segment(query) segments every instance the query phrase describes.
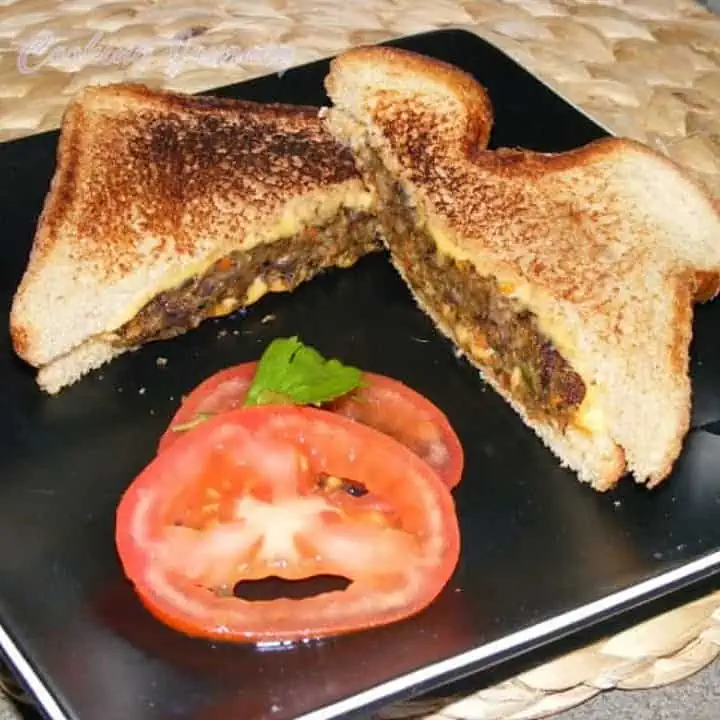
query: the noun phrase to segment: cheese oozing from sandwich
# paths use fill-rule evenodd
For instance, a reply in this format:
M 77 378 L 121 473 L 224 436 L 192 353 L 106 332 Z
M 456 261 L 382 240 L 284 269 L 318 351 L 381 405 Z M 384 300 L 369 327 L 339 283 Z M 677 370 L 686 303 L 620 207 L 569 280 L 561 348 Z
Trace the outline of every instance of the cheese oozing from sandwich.
M 238 249 L 244 252 L 249 252 L 261 245 L 270 244 L 299 235 L 310 228 L 318 227 L 328 224 L 344 209 L 361 213 L 371 213 L 375 199 L 359 179 L 341 185 L 331 190 L 325 190 L 292 200 L 283 207 L 274 221 L 264 222 L 248 229 Z M 113 318 L 106 329 L 106 333 L 112 333 L 133 319 L 154 298 L 163 293 L 179 287 L 192 278 L 200 277 L 207 273 L 213 265 L 227 255 L 227 248 L 219 247 L 199 261 L 189 262 L 183 261 L 145 287 L 141 293 L 126 304 L 120 313 Z M 260 277 L 257 282 L 233 303 L 227 297 L 215 309 L 215 315 L 228 314 L 239 307 L 252 304 L 269 291 L 285 291 L 292 288 L 288 284 L 276 279 L 271 288 Z

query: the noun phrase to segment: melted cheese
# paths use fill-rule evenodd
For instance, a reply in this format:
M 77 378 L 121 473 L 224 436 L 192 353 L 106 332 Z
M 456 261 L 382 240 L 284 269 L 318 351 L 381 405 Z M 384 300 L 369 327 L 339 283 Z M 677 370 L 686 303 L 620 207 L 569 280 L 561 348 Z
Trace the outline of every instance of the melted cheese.
M 210 312 L 210 317 L 218 317 L 230 314 L 239 306 L 240 302 L 237 298 L 231 297 L 223 300 L 212 308 Z
M 244 303 L 246 305 L 252 304 L 265 295 L 270 289 L 265 281 L 257 277 L 252 283 L 245 294 Z
M 427 220 L 427 229 L 440 252 L 460 262 L 465 261 L 471 262 L 481 275 L 491 275 L 496 278 L 500 292 L 507 296 L 515 298 L 529 308 L 537 305 L 534 301 L 537 294 L 534 288 L 528 283 L 521 283 L 501 277 L 480 266 L 470 257 L 468 253 L 460 249 L 451 239 L 451 235 L 436 222 Z M 545 317 L 536 316 L 541 332 L 549 338 L 564 357 L 571 361 L 576 355 L 576 347 L 569 331 L 558 323 Z
M 321 224 L 330 220 L 343 208 L 368 212 L 372 207 L 375 197 L 359 182 L 350 182 L 338 192 L 325 195 L 317 194 L 310 198 L 299 198 L 287 204 L 275 222 L 248 229 L 241 246 L 233 249 L 248 251 L 259 245 L 273 242 L 300 234 L 309 226 Z M 109 322 L 105 332 L 111 333 L 135 317 L 146 304 L 159 294 L 178 287 L 191 278 L 203 275 L 219 260 L 230 252 L 224 245 L 199 260 L 184 263 L 181 267 L 173 268 L 148 285 L 134 298 Z M 259 286 L 251 287 L 243 304 L 250 304 L 269 291 L 267 287 L 261 292 Z M 216 306 L 217 314 L 226 314 L 233 311 Z M 287 288 L 273 288 L 280 290 Z
M 449 256 L 455 260 L 471 262 L 482 275 L 493 275 L 496 279 L 500 292 L 507 296 L 514 298 L 530 309 L 538 305 L 534 301 L 537 297 L 537 293 L 530 283 L 520 283 L 499 277 L 488 271 L 484 272 L 472 258 L 452 241 L 450 233 L 436 223 L 428 219 L 425 226 L 437 246 L 438 252 Z M 572 420 L 572 425 L 592 434 L 604 432 L 606 428 L 606 421 L 597 387 L 586 385 L 586 393 Z M 553 344 L 564 358 L 572 365 L 578 354 L 577 345 L 570 331 L 565 326 L 550 318 L 536 315 L 539 329 Z M 456 335 L 459 344 L 466 344 L 471 336 L 470 328 L 458 327 Z M 473 346 L 472 351 L 480 361 L 486 358 L 481 354 L 476 354 Z
M 592 386 L 586 389 L 586 394 L 580 406 L 573 417 L 572 424 L 581 429 L 592 434 L 600 434 L 606 430 L 606 423 L 605 418 L 598 395 L 597 389 Z
M 255 278 L 241 300 L 235 297 L 225 299 L 213 307 L 210 313 L 210 317 L 218 317 L 230 314 L 241 306 L 248 306 L 256 302 L 269 292 L 284 292 L 289 290 L 289 284 L 279 279 L 274 280 L 269 284 L 264 280 L 260 278 Z

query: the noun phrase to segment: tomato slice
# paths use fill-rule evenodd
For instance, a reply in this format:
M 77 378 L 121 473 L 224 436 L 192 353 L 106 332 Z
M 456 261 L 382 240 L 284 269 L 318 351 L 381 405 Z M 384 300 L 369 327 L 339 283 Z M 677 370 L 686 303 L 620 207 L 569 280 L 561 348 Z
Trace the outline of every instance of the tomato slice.
M 251 641 L 293 640 L 339 634 L 392 622 L 415 614 L 430 604 L 449 580 L 459 557 L 459 533 L 452 496 L 440 477 L 429 466 L 400 443 L 369 427 L 320 409 L 289 406 L 268 406 L 231 411 L 210 419 L 182 436 L 151 462 L 126 491 L 117 510 L 116 545 L 125 572 L 148 609 L 167 624 L 187 634 L 220 640 Z M 234 593 L 240 582 L 273 578 L 290 581 L 330 575 L 349 580 L 346 589 L 298 599 L 247 600 Z
M 456 487 L 462 476 L 464 458 L 462 446 L 448 419 L 442 411 L 426 398 L 399 381 L 381 375 L 367 373 L 363 374 L 364 386 L 353 392 L 327 405 L 327 409 L 374 428 L 396 439 L 432 466 L 450 488 Z
M 462 445 L 444 413 L 426 398 L 399 381 L 377 374 L 363 373 L 364 386 L 346 396 L 326 405 L 324 409 L 340 414 L 394 437 L 431 465 L 451 488 L 458 484 L 462 475 L 464 460 Z M 242 407 L 253 379 L 257 363 L 251 362 L 225 369 L 202 382 L 183 402 L 160 441 L 158 451 L 164 451 L 180 437 L 183 428 L 191 429 L 200 418 Z

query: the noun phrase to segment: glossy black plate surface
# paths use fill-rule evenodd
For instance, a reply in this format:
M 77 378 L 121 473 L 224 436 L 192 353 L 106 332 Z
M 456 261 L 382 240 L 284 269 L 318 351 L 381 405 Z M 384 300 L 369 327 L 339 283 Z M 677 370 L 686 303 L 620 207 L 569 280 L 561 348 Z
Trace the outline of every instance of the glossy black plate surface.
M 52 399 L 37 391 L 31 372 L 12 355 L 5 322 L 0 333 L 0 624 L 0 645 L 18 666 L 52 717 L 113 720 L 264 718 L 326 717 L 455 678 L 609 617 L 613 613 L 709 575 L 720 563 L 720 436 L 699 428 L 720 421 L 720 302 L 698 309 L 693 343 L 694 425 L 673 477 L 651 494 L 627 481 L 613 494 L 597 495 L 564 471 L 536 438 L 433 329 L 382 255 L 365 259 L 353 270 L 332 272 L 289 295 L 265 298 L 245 315 L 208 323 L 181 339 L 153 345 L 118 360 Z M 370 370 L 398 377 L 434 400 L 449 416 L 466 448 L 466 474 L 456 493 L 464 550 L 454 578 L 436 604 L 416 618 L 376 631 L 285 650 L 217 646 L 183 638 L 147 616 L 121 575 L 113 544 L 114 511 L 122 491 L 152 455 L 156 441 L 183 393 L 217 369 L 256 357 L 272 337 L 296 334 L 325 353 Z M 559 152 L 603 136 L 603 131 L 490 45 L 465 32 L 445 31 L 404 39 L 396 44 L 453 62 L 474 74 L 489 90 L 497 115 L 493 143 Z M 52 173 L 56 133 L 0 145 L 0 204 L 4 236 L 0 248 L 0 304 L 5 314 L 25 265 L 37 218 Z M 324 104 L 322 82 L 328 63 L 322 62 L 222 90 L 216 94 L 266 101 Z M 169 359 L 166 368 L 155 364 L 159 356 Z

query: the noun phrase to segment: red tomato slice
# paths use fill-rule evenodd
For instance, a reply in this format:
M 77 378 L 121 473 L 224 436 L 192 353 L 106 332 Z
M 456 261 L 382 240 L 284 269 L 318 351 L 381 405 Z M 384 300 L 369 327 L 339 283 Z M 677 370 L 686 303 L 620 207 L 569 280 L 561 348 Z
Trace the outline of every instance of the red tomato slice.
M 462 475 L 464 460 L 462 445 L 444 413 L 426 398 L 399 381 L 380 375 L 365 373 L 363 377 L 365 385 L 352 393 L 329 404 L 326 408 L 391 436 L 403 444 L 432 466 L 450 488 L 455 487 L 460 481 Z
M 148 609 L 165 623 L 189 635 L 233 641 L 282 641 L 338 634 L 389 623 L 417 613 L 431 603 L 449 580 L 459 557 L 459 531 L 451 494 L 433 469 L 397 441 L 371 428 L 319 409 L 288 406 L 268 406 L 227 412 L 203 423 L 181 437 L 151 462 L 126 491 L 117 510 L 116 545 L 125 572 Z M 352 582 L 346 589 L 300 599 L 245 600 L 232 594 L 238 582 L 276 577 L 288 581 L 326 575 L 339 576 Z
M 363 377 L 365 387 L 327 405 L 323 408 L 379 430 L 401 442 L 431 465 L 451 488 L 456 486 L 461 479 L 464 462 L 463 450 L 458 438 L 444 413 L 425 397 L 398 381 L 381 375 L 365 373 Z M 164 451 L 183 434 L 179 427 L 190 429 L 198 418 L 242 407 L 253 379 L 257 363 L 253 362 L 232 367 L 219 372 L 202 382 L 183 402 L 160 441 L 158 451 Z

